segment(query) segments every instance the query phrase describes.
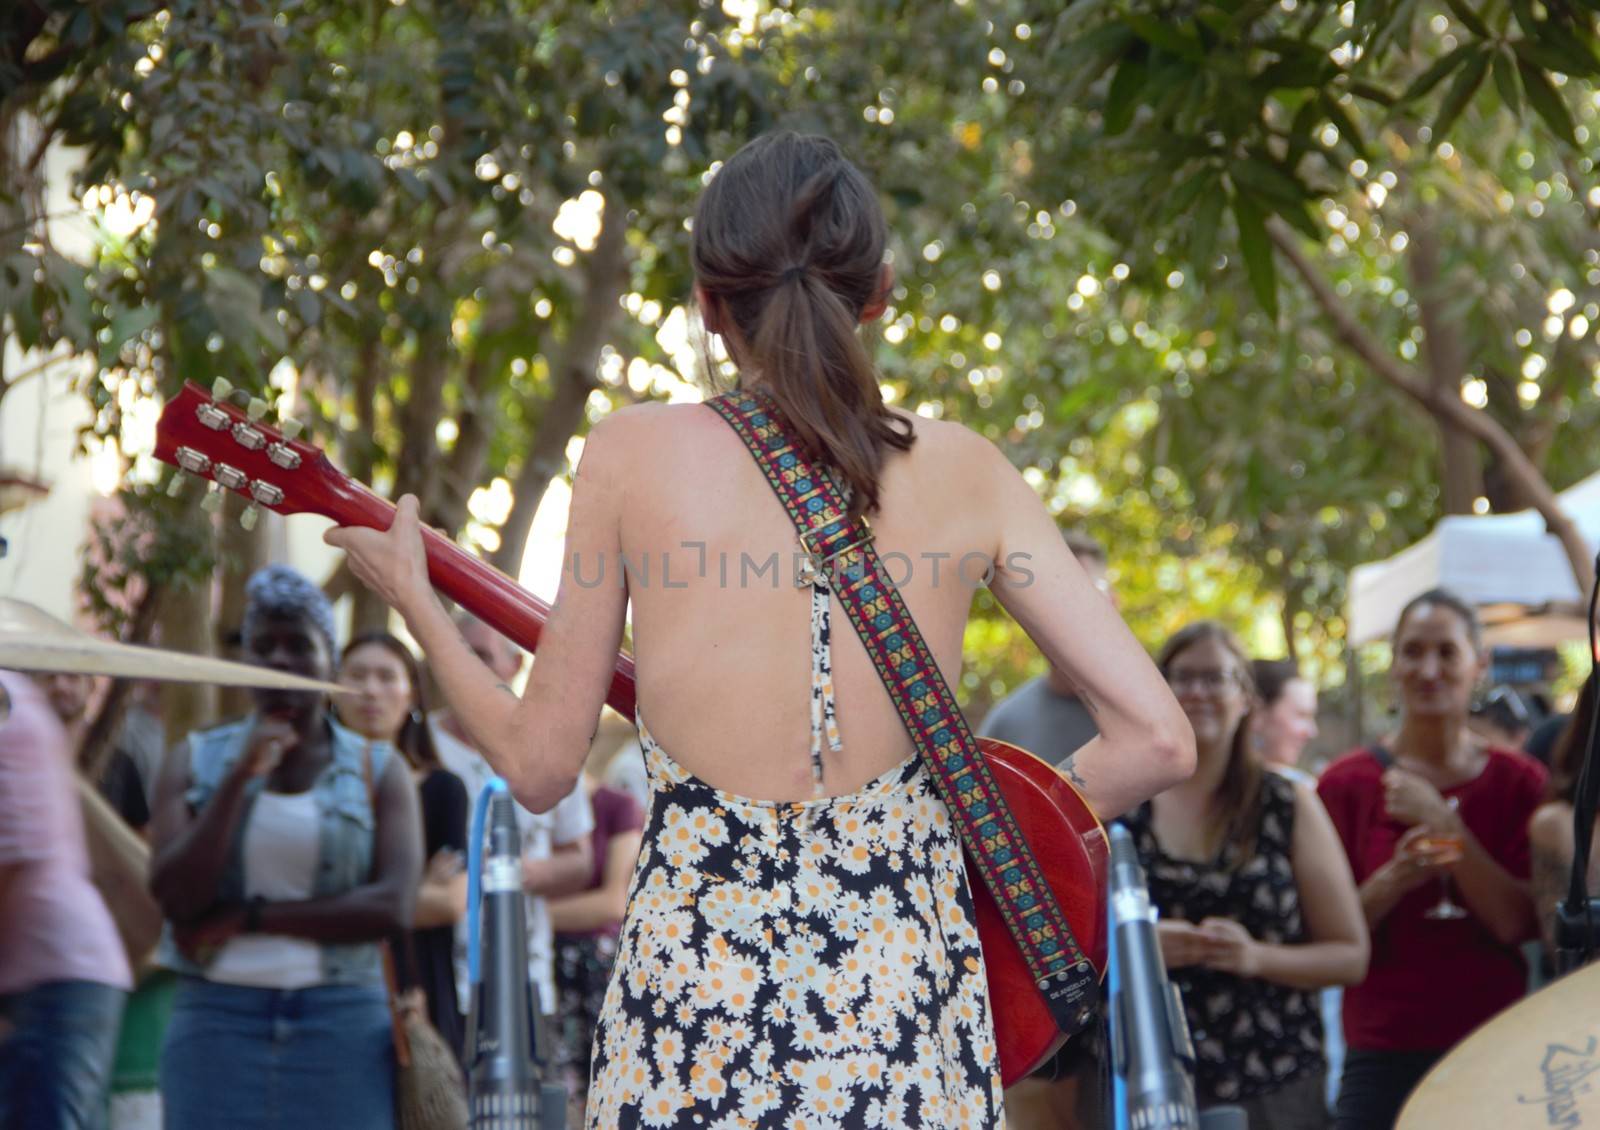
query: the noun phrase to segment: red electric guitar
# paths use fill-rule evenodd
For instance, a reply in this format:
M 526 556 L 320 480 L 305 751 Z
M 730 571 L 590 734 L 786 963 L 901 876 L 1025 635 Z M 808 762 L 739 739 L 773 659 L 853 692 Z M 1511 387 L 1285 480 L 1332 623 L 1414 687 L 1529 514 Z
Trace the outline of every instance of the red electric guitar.
M 341 524 L 386 530 L 392 522 L 393 505 L 337 469 L 319 449 L 260 421 L 266 406 L 256 401 L 248 411 L 232 402 L 221 387 L 216 398 L 191 381 L 177 397 L 165 405 L 157 429 L 156 457 L 193 475 L 214 482 L 280 514 L 316 513 Z M 1075 788 L 1048 763 L 1010 744 L 980 738 L 980 746 L 1076 937 L 1097 969 L 1104 971 L 1106 948 L 1105 881 L 1109 845 L 1103 827 Z M 1007 1087 L 1039 1067 L 1064 1040 L 984 883 L 975 877 L 971 884 L 996 1030 L 1002 1079 Z M 439 591 L 532 653 L 551 607 L 435 530 L 423 529 L 431 579 Z M 635 714 L 634 663 L 620 653 L 606 702 L 631 721 Z

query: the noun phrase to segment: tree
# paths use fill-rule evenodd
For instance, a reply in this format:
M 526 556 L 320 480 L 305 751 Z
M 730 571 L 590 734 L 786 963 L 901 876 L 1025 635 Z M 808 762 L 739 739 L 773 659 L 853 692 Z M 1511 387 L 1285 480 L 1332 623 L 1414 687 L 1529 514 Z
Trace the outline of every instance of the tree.
M 1589 173 L 1589 163 L 1571 150 L 1592 107 L 1582 93 L 1600 68 L 1594 48 L 1595 16 L 1589 9 L 1459 1 L 1443 5 L 1203 5 L 1179 19 L 1143 3 L 1103 5 L 1086 18 L 1070 9 L 1045 38 L 1076 67 L 1050 63 L 1088 112 L 1091 127 L 1041 147 L 1042 178 L 1082 184 L 1095 215 L 1150 269 L 1182 262 L 1209 282 L 1232 276 L 1217 270 L 1218 234 L 1228 217 L 1249 284 L 1262 307 L 1275 318 L 1280 301 L 1273 247 L 1286 256 L 1346 346 L 1353 346 L 1375 374 L 1435 415 L 1452 445 L 1462 431 L 1488 445 L 1513 494 L 1538 507 L 1567 550 L 1581 585 L 1593 576 L 1586 549 L 1538 466 L 1495 415 L 1472 410 L 1447 388 L 1458 362 L 1437 334 L 1429 352 L 1434 371 L 1409 370 L 1371 336 L 1355 333 L 1359 320 L 1343 303 L 1316 257 L 1297 246 L 1291 228 L 1318 247 L 1335 238 L 1311 205 L 1321 199 L 1349 208 L 1390 165 L 1415 175 L 1475 108 L 1491 128 L 1497 114 L 1531 112 L 1567 151 L 1568 172 Z M 1424 258 L 1443 230 L 1442 218 L 1413 210 L 1410 221 L 1422 227 Z M 1097 186 L 1072 173 L 1089 147 L 1105 156 Z M 1438 313 L 1437 295 L 1425 286 L 1424 317 Z

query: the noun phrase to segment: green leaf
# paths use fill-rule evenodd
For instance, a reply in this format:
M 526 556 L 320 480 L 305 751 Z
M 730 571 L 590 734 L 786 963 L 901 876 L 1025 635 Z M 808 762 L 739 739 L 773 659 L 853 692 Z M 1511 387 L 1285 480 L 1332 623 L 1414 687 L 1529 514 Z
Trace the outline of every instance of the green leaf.
M 1573 147 L 1577 147 L 1574 125 L 1570 112 L 1561 95 L 1551 83 L 1546 73 L 1519 54 L 1518 68 L 1528 101 L 1558 139 Z
M 1360 156 L 1365 157 L 1367 153 L 1366 142 L 1357 124 L 1333 94 L 1325 90 L 1318 96 L 1321 106 L 1331 122 L 1338 129 L 1342 139 Z
M 1561 62 L 1552 68 L 1566 75 L 1590 77 L 1600 74 L 1600 58 L 1596 57 L 1590 37 L 1579 27 L 1559 27 L 1547 22 L 1540 25 L 1539 43 Z
M 1302 204 L 1307 195 L 1306 189 L 1292 174 L 1258 157 L 1248 157 L 1229 162 L 1228 170 L 1236 185 L 1280 204 L 1295 205 Z
M 137 337 L 156 322 L 159 312 L 155 306 L 141 306 L 118 312 L 111 321 L 108 339 L 101 344 L 99 352 L 99 363 L 102 368 L 110 367 L 116 362 L 124 345 Z
M 1477 13 L 1463 0 L 1446 0 L 1447 5 L 1458 20 L 1480 39 L 1491 39 L 1491 33 L 1488 27 Z
M 1165 220 L 1170 222 L 1188 214 L 1190 209 L 1199 201 L 1201 196 L 1207 189 L 1215 186 L 1215 177 L 1210 169 L 1202 166 L 1202 170 L 1190 176 L 1174 191 L 1168 195 L 1162 214 Z
M 1278 313 L 1275 266 L 1270 239 L 1265 228 L 1265 217 L 1262 209 L 1248 197 L 1239 194 L 1232 199 L 1232 208 L 1238 226 L 1241 250 L 1246 266 L 1249 281 L 1258 301 L 1267 314 L 1275 320 Z
M 1193 215 L 1189 240 L 1189 258 L 1198 278 L 1203 281 L 1212 269 L 1219 226 L 1226 195 L 1220 183 L 1214 178 L 1196 178 L 1200 183 L 1208 185 L 1209 189 L 1200 199 Z
M 1392 94 L 1380 87 L 1368 82 L 1353 81 L 1348 84 L 1348 90 L 1352 95 L 1381 106 L 1387 107 L 1394 104 L 1395 99 Z
M 1307 98 L 1302 104 L 1292 120 L 1288 132 L 1289 147 L 1286 160 L 1289 167 L 1295 167 L 1307 151 L 1316 147 L 1317 143 L 1313 135 L 1313 131 L 1319 119 L 1319 106 L 1315 99 Z
M 1187 34 L 1171 20 L 1159 17 L 1139 14 L 1126 15 L 1124 22 L 1137 35 L 1151 45 L 1191 62 L 1200 63 L 1205 59 L 1204 49 L 1197 39 Z
M 1517 117 L 1521 118 L 1523 106 L 1522 87 L 1517 71 L 1517 61 L 1513 52 L 1503 44 L 1495 53 L 1493 60 L 1493 77 L 1500 95 L 1507 108 Z
M 1476 45 L 1466 44 L 1456 48 L 1436 61 L 1405 90 L 1398 101 L 1405 103 L 1413 101 L 1426 95 L 1456 68 L 1465 62 L 1478 49 Z
M 1106 136 L 1115 136 L 1125 130 L 1131 123 L 1139 102 L 1137 96 L 1144 85 L 1147 77 L 1147 68 L 1143 62 L 1131 56 L 1126 56 L 1119 65 L 1112 79 L 1106 98 L 1103 127 Z
M 1539 33 L 1538 26 L 1530 0 L 1510 0 L 1510 6 L 1517 23 L 1525 34 L 1530 37 L 1537 37 Z
M 1480 49 L 1467 60 L 1454 80 L 1433 123 L 1431 145 L 1436 148 L 1443 142 L 1485 78 L 1491 52 Z
M 1104 73 L 1113 63 L 1128 53 L 1130 47 L 1138 42 L 1131 31 L 1119 24 L 1101 28 L 1089 33 L 1079 40 L 1067 54 L 1067 58 L 1072 60 L 1073 73 L 1061 89 L 1061 99 L 1067 103 L 1075 103 Z
M 1313 216 L 1306 203 L 1294 206 L 1280 207 L 1277 214 L 1284 220 L 1308 238 L 1320 243 L 1325 232 Z

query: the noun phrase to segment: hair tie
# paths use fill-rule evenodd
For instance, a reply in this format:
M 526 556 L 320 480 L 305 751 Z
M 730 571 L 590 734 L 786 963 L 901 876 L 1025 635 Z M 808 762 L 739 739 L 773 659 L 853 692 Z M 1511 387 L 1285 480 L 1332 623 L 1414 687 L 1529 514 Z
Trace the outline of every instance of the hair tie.
M 782 271 L 780 275 L 780 283 L 786 283 L 800 280 L 803 276 L 806 269 L 804 265 L 791 265 Z

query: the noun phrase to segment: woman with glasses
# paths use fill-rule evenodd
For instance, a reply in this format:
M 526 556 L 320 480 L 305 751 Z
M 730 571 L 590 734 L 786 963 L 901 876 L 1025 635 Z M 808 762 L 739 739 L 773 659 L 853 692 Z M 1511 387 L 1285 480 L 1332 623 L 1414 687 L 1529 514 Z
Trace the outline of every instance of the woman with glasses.
M 1474 609 L 1447 591 L 1432 589 L 1405 606 L 1394 631 L 1391 673 L 1399 710 L 1398 727 L 1378 744 L 1346 755 L 1325 770 L 1318 787 L 1360 884 L 1361 907 L 1373 937 L 1373 960 L 1366 980 L 1346 991 L 1342 1017 L 1348 1047 L 1335 1121 L 1340 1130 L 1380 1130 L 1392 1126 L 1408 1094 L 1447 1049 L 1523 994 L 1528 971 L 1518 945 L 1537 936 L 1529 888 L 1529 820 L 1543 797 L 1545 771 L 1534 759 L 1485 744 L 1469 727 L 1473 692 L 1486 671 L 1488 656 Z
M 1359 981 L 1366 969 L 1369 947 L 1354 883 L 1334 829 L 1313 790 L 1265 769 L 1247 725 L 1256 699 L 1249 662 L 1235 637 L 1215 623 L 1198 621 L 1171 637 L 1157 661 L 1194 731 L 1198 758 L 1194 777 L 1158 795 L 1126 819 L 1147 870 L 1151 899 L 1160 912 L 1159 933 L 1163 957 L 1183 997 L 1196 1053 L 1196 1093 L 1202 1107 L 1230 1104 L 1244 1107 L 1252 1130 L 1309 1130 L 1326 1126 L 1325 1063 L 1317 989 Z

